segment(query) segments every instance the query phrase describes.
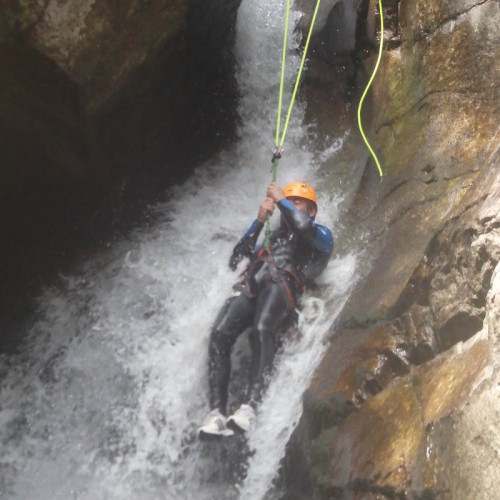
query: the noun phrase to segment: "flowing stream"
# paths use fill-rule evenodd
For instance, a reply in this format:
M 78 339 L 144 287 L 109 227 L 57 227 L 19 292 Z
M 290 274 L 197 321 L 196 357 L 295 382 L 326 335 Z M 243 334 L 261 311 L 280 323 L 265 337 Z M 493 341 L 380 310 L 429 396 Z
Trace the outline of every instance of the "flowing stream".
M 207 348 L 210 327 L 237 277 L 226 267 L 232 247 L 254 218 L 270 177 L 278 94 L 284 12 L 271 0 L 243 0 L 238 15 L 236 49 L 241 97 L 239 110 L 242 120 L 239 140 L 233 147 L 199 168 L 188 182 L 171 190 L 168 202 L 150 208 L 149 222 L 87 263 L 78 274 L 60 277 L 60 285 L 47 289 L 38 299 L 38 314 L 20 354 L 0 357 L 1 400 L 0 405 L 0 498 L 24 500 L 86 499 L 271 499 L 286 444 L 302 413 L 302 395 L 325 348 L 324 338 L 357 276 L 357 256 L 334 254 L 316 293 L 304 296 L 298 327 L 277 357 L 275 374 L 259 410 L 257 426 L 246 439 L 240 438 L 208 445 L 197 441 L 195 431 L 208 410 L 207 393 Z M 303 178 L 318 187 L 319 207 L 318 221 L 335 229 L 336 207 L 342 193 L 322 192 L 320 162 L 343 146 L 337 139 L 327 151 L 313 151 L 308 147 L 307 130 L 302 125 L 303 109 L 296 103 L 278 173 L 280 184 Z M 292 87 L 299 62 L 295 51 L 300 41 L 290 32 L 286 90 Z M 238 347 L 242 360 L 246 356 L 243 339 Z M 298 14 L 293 12 L 292 23 L 298 22 Z

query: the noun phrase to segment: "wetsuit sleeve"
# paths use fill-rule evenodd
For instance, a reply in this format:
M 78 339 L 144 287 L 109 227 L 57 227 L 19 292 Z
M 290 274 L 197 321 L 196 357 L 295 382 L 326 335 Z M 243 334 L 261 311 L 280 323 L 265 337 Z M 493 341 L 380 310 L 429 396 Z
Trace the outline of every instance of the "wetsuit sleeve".
M 247 231 L 235 246 L 229 261 L 229 268 L 234 271 L 241 260 L 246 257 L 251 257 L 257 242 L 258 238 L 263 227 L 263 223 L 255 219 Z
M 315 223 L 313 219 L 307 214 L 297 209 L 290 200 L 284 199 L 279 201 L 277 205 L 283 217 L 288 225 L 299 237 L 302 241 L 307 243 L 311 250 L 311 254 L 305 263 L 302 272 L 306 281 L 312 280 L 320 275 L 327 265 L 330 257 L 333 251 L 334 241 L 331 231 L 326 227 Z
M 312 218 L 307 214 L 297 209 L 293 203 L 287 199 L 281 199 L 277 205 L 283 217 L 288 225 L 301 239 L 309 241 L 312 247 L 326 254 L 330 255 L 333 250 L 333 239 L 331 231 L 326 227 L 316 224 Z

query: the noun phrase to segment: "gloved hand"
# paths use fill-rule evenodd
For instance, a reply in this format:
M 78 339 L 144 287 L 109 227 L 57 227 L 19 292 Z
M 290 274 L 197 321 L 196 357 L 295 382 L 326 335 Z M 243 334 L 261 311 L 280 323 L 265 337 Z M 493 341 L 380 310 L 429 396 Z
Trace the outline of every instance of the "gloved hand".
M 239 242 L 234 248 L 231 256 L 229 262 L 229 266 L 232 271 L 235 271 L 239 263 L 246 257 L 251 257 L 253 249 L 253 245 L 251 241 L 247 239 Z

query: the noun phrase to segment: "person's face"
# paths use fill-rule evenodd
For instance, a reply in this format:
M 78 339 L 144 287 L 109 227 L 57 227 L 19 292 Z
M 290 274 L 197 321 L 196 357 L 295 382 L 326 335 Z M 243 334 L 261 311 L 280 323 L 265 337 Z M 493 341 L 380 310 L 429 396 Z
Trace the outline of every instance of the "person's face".
M 307 214 L 312 218 L 314 218 L 316 214 L 317 211 L 313 204 L 309 204 L 305 199 L 298 197 L 289 197 L 288 199 L 294 204 L 297 209 Z

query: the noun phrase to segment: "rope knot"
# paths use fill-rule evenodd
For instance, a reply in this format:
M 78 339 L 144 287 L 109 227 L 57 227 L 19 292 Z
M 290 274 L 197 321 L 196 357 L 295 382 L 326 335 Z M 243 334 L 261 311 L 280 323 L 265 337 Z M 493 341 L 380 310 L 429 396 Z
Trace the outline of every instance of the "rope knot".
M 281 159 L 283 151 L 283 148 L 278 148 L 274 150 L 273 156 L 271 161 L 273 162 L 276 160 L 277 160 Z

